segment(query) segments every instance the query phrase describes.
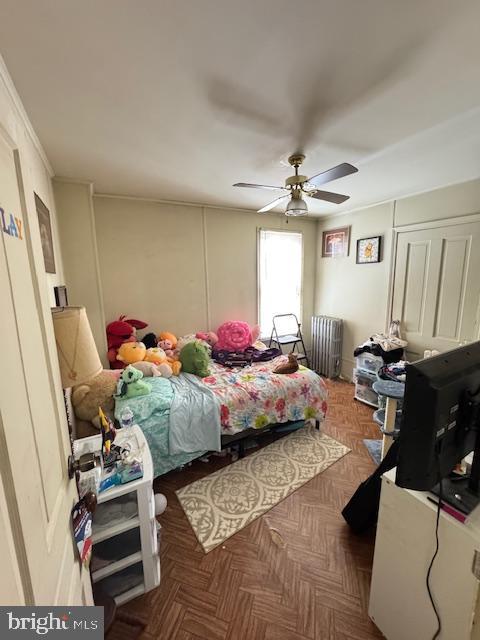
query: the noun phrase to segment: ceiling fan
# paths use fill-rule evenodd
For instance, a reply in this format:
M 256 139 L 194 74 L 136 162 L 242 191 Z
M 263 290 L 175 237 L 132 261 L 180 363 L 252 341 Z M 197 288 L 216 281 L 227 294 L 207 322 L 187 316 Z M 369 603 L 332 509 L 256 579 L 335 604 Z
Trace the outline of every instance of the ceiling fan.
M 309 178 L 298 173 L 298 169 L 306 158 L 303 154 L 294 154 L 288 158 L 289 164 L 295 168 L 295 174 L 285 179 L 285 187 L 242 183 L 236 183 L 232 186 L 272 190 L 283 190 L 288 192 L 258 210 L 259 213 L 266 213 L 281 203 L 289 199 L 285 212 L 286 216 L 302 216 L 308 213 L 307 204 L 303 198 L 304 195 L 317 199 L 337 204 L 345 203 L 349 196 L 321 190 L 318 187 L 326 183 L 359 171 L 356 167 L 348 163 L 343 163 Z

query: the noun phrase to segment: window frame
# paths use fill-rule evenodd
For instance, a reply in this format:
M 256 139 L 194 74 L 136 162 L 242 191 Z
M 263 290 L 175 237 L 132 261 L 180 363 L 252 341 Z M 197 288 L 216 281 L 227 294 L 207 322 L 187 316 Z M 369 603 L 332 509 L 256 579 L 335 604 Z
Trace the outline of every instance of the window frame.
M 304 233 L 302 230 L 286 229 L 281 229 L 269 227 L 257 227 L 257 311 L 256 309 L 257 324 L 261 327 L 260 323 L 261 299 L 261 261 L 260 257 L 261 249 L 261 232 L 287 233 L 300 235 L 301 239 L 301 272 L 300 295 L 300 316 L 298 320 L 303 327 L 304 299 L 304 267 L 305 261 L 304 248 L 305 250 Z M 258 339 L 265 341 L 270 339 L 270 335 L 260 335 Z

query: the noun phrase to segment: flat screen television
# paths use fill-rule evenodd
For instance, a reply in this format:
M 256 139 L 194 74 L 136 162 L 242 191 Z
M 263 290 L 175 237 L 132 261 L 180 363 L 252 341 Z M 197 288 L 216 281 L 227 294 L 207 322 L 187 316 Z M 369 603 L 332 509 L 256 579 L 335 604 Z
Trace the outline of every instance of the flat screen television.
M 442 499 L 464 513 L 469 513 L 480 501 L 480 363 L 480 341 L 441 354 L 406 366 L 406 384 L 402 420 L 399 437 L 399 453 L 396 478 L 396 484 L 402 487 L 416 490 L 431 491 L 442 495 Z M 475 455 L 468 479 L 452 473 L 457 464 L 473 450 Z

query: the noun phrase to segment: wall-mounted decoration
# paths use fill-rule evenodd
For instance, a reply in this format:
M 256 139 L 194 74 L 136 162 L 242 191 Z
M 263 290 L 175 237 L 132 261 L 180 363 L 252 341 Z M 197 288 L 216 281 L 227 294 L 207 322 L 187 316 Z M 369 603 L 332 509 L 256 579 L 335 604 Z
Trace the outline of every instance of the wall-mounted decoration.
M 68 307 L 68 302 L 67 291 L 66 286 L 62 285 L 54 286 L 54 290 L 56 305 L 56 307 Z
M 23 224 L 22 219 L 14 216 L 12 213 L 8 214 L 4 210 L 0 205 L 0 220 L 3 232 L 13 237 L 23 240 L 22 230 Z
M 349 248 L 350 226 L 328 230 L 323 232 L 322 241 L 322 257 L 346 257 L 349 253 Z
M 45 269 L 47 273 L 56 273 L 55 266 L 52 232 L 51 227 L 50 212 L 36 193 L 35 198 L 36 207 L 39 223 L 41 241 L 44 259 Z
M 356 260 L 357 264 L 377 263 L 381 261 L 381 242 L 382 236 L 377 236 L 373 237 L 365 238 L 357 240 L 357 251 Z

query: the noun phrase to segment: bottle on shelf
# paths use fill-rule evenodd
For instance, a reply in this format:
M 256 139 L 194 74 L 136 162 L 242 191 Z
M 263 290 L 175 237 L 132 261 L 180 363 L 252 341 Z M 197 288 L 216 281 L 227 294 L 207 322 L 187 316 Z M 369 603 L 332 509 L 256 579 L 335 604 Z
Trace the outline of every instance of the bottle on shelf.
M 123 410 L 120 416 L 120 424 L 122 428 L 129 428 L 133 426 L 134 422 L 134 416 L 132 410 L 127 405 Z

